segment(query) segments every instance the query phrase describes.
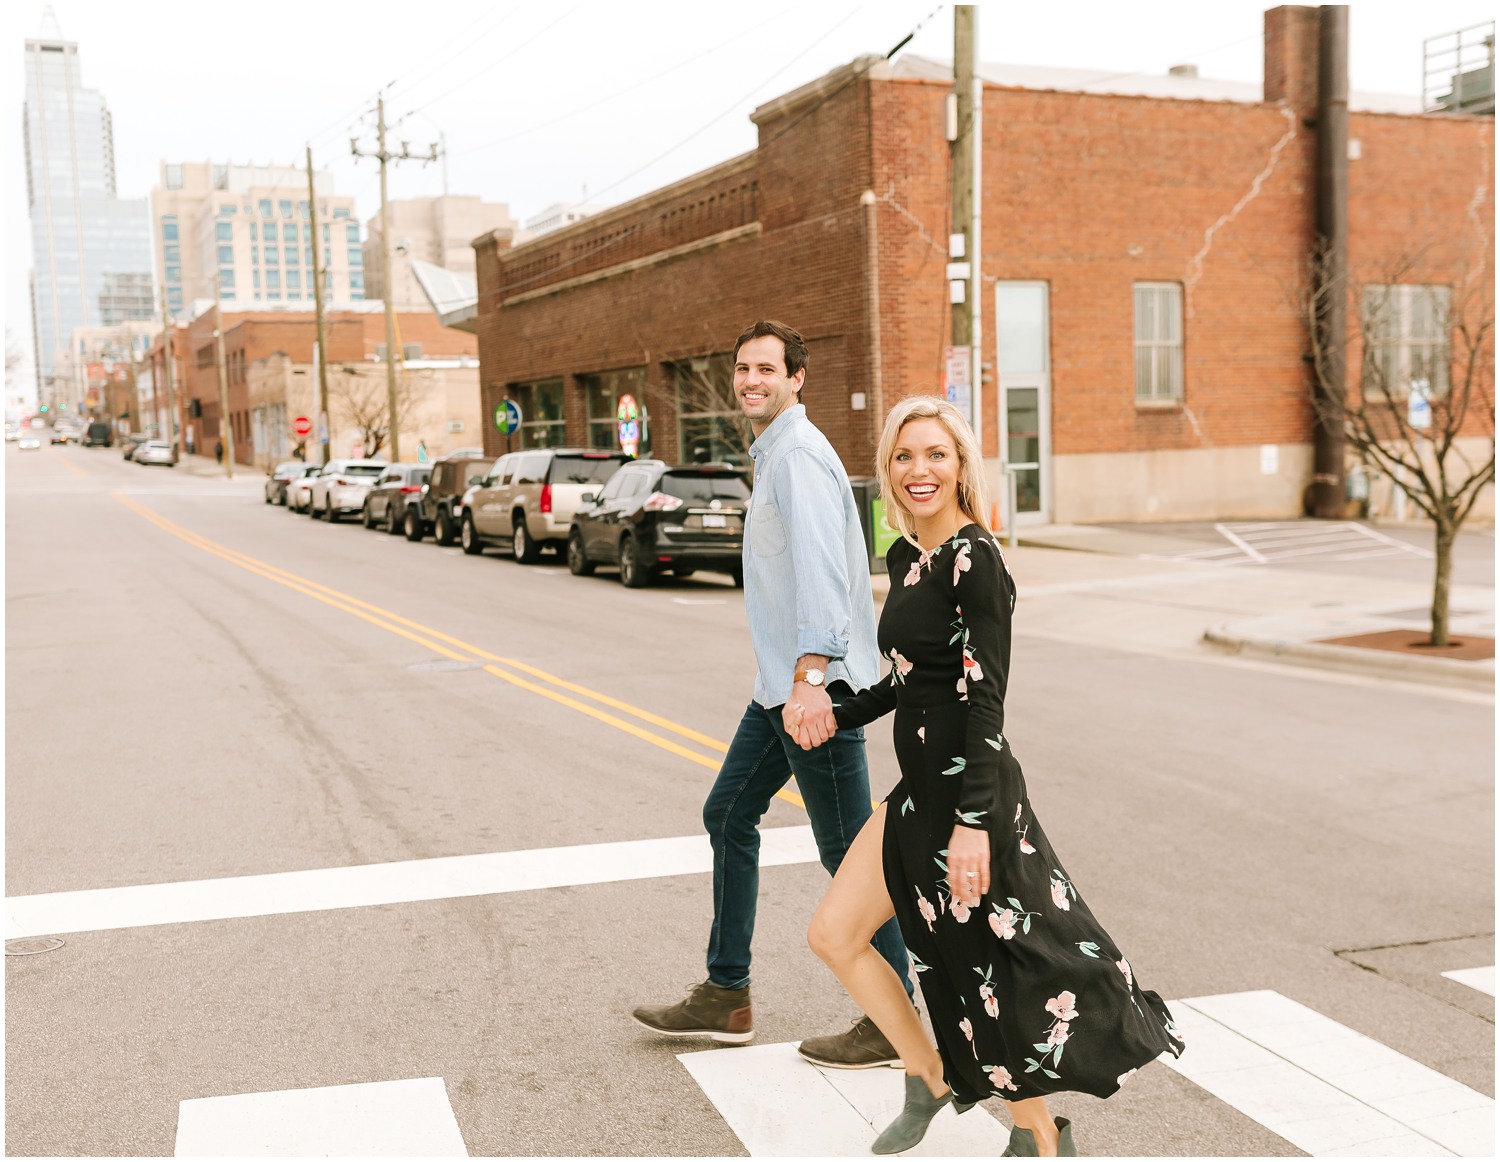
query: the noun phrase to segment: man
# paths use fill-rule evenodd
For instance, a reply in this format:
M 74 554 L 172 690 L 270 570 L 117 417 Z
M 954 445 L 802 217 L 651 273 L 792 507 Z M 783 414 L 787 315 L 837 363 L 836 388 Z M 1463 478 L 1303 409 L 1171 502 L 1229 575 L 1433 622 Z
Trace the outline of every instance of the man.
M 707 953 L 708 979 L 675 1004 L 637 1007 L 632 1016 L 645 1027 L 666 1035 L 707 1037 L 718 1043 L 746 1043 L 754 1037 L 750 996 L 750 952 L 758 888 L 759 820 L 795 771 L 824 867 L 832 874 L 872 810 L 862 730 L 834 731 L 829 725 L 833 703 L 877 681 L 879 666 L 866 544 L 848 477 L 827 438 L 809 422 L 799 396 L 807 374 L 807 346 L 798 332 L 780 323 L 760 320 L 739 337 L 735 346 L 734 390 L 753 433 L 754 484 L 743 545 L 745 606 L 758 667 L 753 701 L 742 719 L 702 812 L 714 853 L 713 890 L 714 916 Z M 871 1020 L 862 1016 L 847 1032 L 804 1040 L 798 1052 L 817 1064 L 848 1069 L 900 1064 L 898 1056 Z M 894 968 L 911 996 L 907 955 L 894 918 L 881 928 L 871 944 Z M 811 732 L 818 749 L 803 752 L 794 740 L 797 723 Z

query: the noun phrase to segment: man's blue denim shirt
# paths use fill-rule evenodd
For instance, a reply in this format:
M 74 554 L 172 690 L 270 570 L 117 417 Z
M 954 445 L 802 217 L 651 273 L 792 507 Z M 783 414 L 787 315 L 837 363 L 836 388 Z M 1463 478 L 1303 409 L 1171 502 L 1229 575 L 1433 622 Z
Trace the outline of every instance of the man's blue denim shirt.
M 753 701 L 766 709 L 784 704 L 790 697 L 797 658 L 808 653 L 831 658 L 826 681 L 845 681 L 856 691 L 874 684 L 879 676 L 879 657 L 867 548 L 856 503 L 844 468 L 826 437 L 806 418 L 805 406 L 799 402 L 777 416 L 749 449 L 756 468 L 743 545 L 745 605 L 758 668 Z

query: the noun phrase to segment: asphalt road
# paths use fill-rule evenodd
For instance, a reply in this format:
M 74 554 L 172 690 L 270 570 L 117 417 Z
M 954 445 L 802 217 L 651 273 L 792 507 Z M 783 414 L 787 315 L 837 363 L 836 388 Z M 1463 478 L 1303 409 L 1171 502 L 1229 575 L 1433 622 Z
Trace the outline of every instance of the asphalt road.
M 628 592 L 608 573 L 577 580 L 554 558 L 535 568 L 301 518 L 262 504 L 256 478 L 228 484 L 124 463 L 114 451 L 56 447 L 21 454 L 6 446 L 6 897 L 699 835 L 701 800 L 750 691 L 753 669 L 739 591 L 712 575 Z M 1272 989 L 1485 1094 L 1494 1094 L 1494 1001 L 1437 974 L 1494 960 L 1493 703 L 1450 692 L 1028 635 L 1022 602 L 1007 719 L 1038 810 L 1071 875 L 1148 986 L 1170 999 Z M 700 977 L 711 903 L 704 873 L 580 883 L 530 891 L 69 932 L 58 951 L 6 958 L 6 1152 L 11 1155 L 171 1155 L 183 1099 L 440 1076 L 470 1155 L 743 1155 L 745 1146 L 675 1055 L 698 1046 L 653 1039 L 625 1016 L 635 1002 L 673 999 Z M 1283 1137 L 1177 1074 L 1154 1065 L 1114 1099 L 1058 1098 L 1088 1154 L 1298 1155 Z M 754 983 L 757 1043 L 788 1042 L 843 1026 L 855 1009 L 804 944 L 805 925 L 827 881 L 816 863 L 763 868 Z M 868 731 L 875 794 L 897 778 L 886 729 Z M 766 827 L 805 823 L 794 802 L 775 802 Z

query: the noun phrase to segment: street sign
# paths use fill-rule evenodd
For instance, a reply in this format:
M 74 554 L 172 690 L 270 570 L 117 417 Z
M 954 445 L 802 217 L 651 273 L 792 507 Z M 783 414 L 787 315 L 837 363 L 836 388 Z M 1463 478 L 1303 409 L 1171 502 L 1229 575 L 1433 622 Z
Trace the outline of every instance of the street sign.
M 494 411 L 493 420 L 496 428 L 501 434 L 509 435 L 518 430 L 522 422 L 522 413 L 520 407 L 514 400 L 508 398 L 498 403 Z
M 306 416 L 300 415 L 294 418 L 293 425 L 294 433 L 300 437 L 305 437 L 311 433 L 313 427 L 312 420 Z
M 964 346 L 950 346 L 946 349 L 944 394 L 947 402 L 954 404 L 967 419 L 970 415 L 972 404 L 971 367 L 971 347 Z

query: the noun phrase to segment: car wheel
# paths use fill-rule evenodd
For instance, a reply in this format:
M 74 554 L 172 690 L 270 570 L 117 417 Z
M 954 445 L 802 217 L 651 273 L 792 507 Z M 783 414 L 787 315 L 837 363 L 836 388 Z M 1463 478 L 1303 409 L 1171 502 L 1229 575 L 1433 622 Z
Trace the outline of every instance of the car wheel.
M 576 576 L 591 576 L 595 570 L 595 564 L 587 559 L 584 550 L 580 531 L 575 528 L 570 531 L 566 553 L 568 566 L 571 573 Z
M 472 516 L 466 513 L 463 518 L 460 537 L 464 553 L 468 555 L 477 555 L 482 554 L 484 546 L 478 537 L 474 525 Z
M 367 500 L 362 508 L 362 523 L 364 528 L 368 530 L 375 527 L 375 523 L 372 511 Z
M 263 499 L 265 504 L 270 505 L 273 503 L 272 499 L 270 496 L 263 493 Z
M 649 584 L 651 576 L 650 566 L 640 560 L 638 543 L 634 537 L 627 534 L 621 544 L 619 565 L 621 582 L 628 588 L 643 588 Z
M 437 544 L 444 547 L 453 545 L 453 535 L 452 522 L 446 509 L 440 507 L 435 518 L 434 537 Z
M 404 519 L 404 533 L 407 540 L 411 542 L 420 542 L 423 538 L 422 526 L 417 517 L 415 508 L 408 507 Z
M 743 588 L 744 582 L 743 565 L 732 567 L 731 574 L 731 578 L 736 588 Z
M 403 531 L 403 522 L 394 504 L 388 505 L 387 512 L 387 516 L 386 531 L 388 535 L 393 536 L 397 535 Z
M 341 516 L 340 512 L 333 506 L 330 498 L 325 507 L 324 513 L 326 521 L 330 524 L 339 523 Z
M 513 525 L 512 548 L 515 561 L 522 564 L 534 564 L 539 560 L 541 553 L 541 545 L 530 536 L 525 521 L 524 513 L 519 511 L 512 516 Z

